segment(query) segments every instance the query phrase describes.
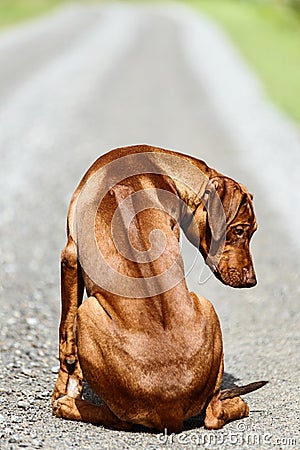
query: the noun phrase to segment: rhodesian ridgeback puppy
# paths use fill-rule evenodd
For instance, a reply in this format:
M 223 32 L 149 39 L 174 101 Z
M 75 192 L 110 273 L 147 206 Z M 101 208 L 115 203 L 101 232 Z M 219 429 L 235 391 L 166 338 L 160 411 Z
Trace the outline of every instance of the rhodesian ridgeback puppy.
M 67 244 L 62 253 L 61 276 L 62 310 L 60 328 L 60 371 L 53 395 L 53 410 L 58 417 L 101 424 L 109 428 L 129 430 L 136 423 L 159 431 L 180 432 L 184 420 L 203 412 L 205 416 L 204 424 L 209 429 L 218 429 L 228 422 L 249 415 L 249 407 L 239 396 L 261 387 L 266 382 L 259 382 L 243 387 L 220 391 L 223 372 L 223 352 L 221 331 L 218 317 L 211 303 L 204 298 L 188 291 L 180 252 L 179 235 L 181 227 L 188 238 L 200 251 L 215 276 L 225 284 L 237 288 L 250 287 L 257 284 L 248 243 L 257 227 L 251 196 L 244 186 L 208 167 L 204 162 L 183 154 L 143 145 L 117 149 L 99 158 L 86 173 L 74 194 L 69 207 L 67 231 L 68 237 Z M 82 398 L 82 383 L 83 377 L 104 402 L 101 406 L 90 403 Z M 84 287 L 88 298 L 82 303 Z

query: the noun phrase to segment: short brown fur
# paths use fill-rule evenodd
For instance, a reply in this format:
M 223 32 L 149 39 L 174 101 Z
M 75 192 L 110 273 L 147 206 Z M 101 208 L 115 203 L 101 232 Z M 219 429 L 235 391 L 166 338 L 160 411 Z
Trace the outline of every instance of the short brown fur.
M 169 177 L 151 174 L 135 175 L 115 186 L 104 198 L 98 210 L 95 227 L 97 241 L 112 266 L 130 277 L 149 277 L 159 274 L 171 265 L 173 254 L 179 254 L 179 226 L 163 211 L 141 211 L 130 229 L 131 239 L 139 250 L 146 250 L 149 246 L 148 236 L 154 225 L 166 234 L 168 251 L 151 264 L 138 264 L 119 255 L 112 243 L 110 226 L 114 211 L 122 200 L 133 192 L 153 187 L 171 192 L 174 198 L 180 198 L 190 209 L 186 210 L 174 202 L 178 221 L 192 243 L 196 243 L 195 229 L 191 225 L 191 214 L 195 217 L 200 237 L 199 249 L 217 277 L 224 283 L 234 287 L 249 287 L 257 284 L 248 244 L 256 226 L 251 196 L 245 187 L 210 168 L 203 162 L 185 155 L 144 145 L 117 149 L 103 156 L 94 163 L 83 178 L 71 200 L 68 217 L 68 241 L 61 258 L 61 277 L 62 311 L 60 329 L 60 373 L 52 396 L 54 413 L 59 417 L 102 424 L 107 427 L 126 430 L 137 424 L 162 431 L 167 428 L 169 432 L 180 432 L 184 420 L 204 411 L 206 428 L 220 428 L 229 421 L 247 416 L 250 410 L 244 401 L 231 392 L 222 396 L 220 386 L 223 374 L 223 354 L 221 330 L 217 315 L 211 303 L 206 299 L 188 291 L 184 276 L 178 284 L 165 292 L 151 297 L 129 298 L 107 292 L 92 281 L 82 269 L 79 259 L 80 247 L 73 230 L 77 199 L 86 183 L 100 168 L 125 155 L 151 152 L 173 155 L 188 161 L 202 171 L 208 179 L 201 199 Z M 216 223 L 211 223 L 217 215 L 213 187 L 221 200 L 226 218 L 226 241 L 218 266 L 209 255 L 213 240 L 217 252 L 221 236 Z M 82 384 L 83 376 L 105 403 L 101 406 L 94 405 L 82 399 Z M 84 286 L 89 298 L 81 304 Z M 179 270 L 184 269 L 179 255 Z

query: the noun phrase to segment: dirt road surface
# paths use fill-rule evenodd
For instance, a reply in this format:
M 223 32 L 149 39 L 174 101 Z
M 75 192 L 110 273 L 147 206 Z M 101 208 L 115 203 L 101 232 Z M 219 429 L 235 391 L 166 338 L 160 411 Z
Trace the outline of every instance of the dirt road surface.
M 258 82 L 222 33 L 206 19 L 181 6 L 145 6 L 111 3 L 105 6 L 70 6 L 46 17 L 0 34 L 0 185 L 1 189 L 0 204 L 0 337 L 1 353 L 0 376 L 0 449 L 122 449 L 261 448 L 299 448 L 299 338 L 300 256 L 299 219 L 300 133 L 288 120 L 269 105 Z M 211 276 L 194 250 L 184 242 L 183 247 L 190 288 L 212 300 L 220 317 L 224 336 L 226 384 L 243 384 L 262 379 L 270 380 L 269 385 L 247 397 L 251 412 L 249 418 L 233 423 L 218 431 L 206 431 L 199 418 L 191 420 L 181 434 L 167 437 L 141 429 L 134 433 L 111 431 L 98 426 L 61 420 L 51 414 L 50 397 L 58 371 L 57 331 L 60 311 L 59 286 L 59 256 L 65 241 L 65 221 L 68 203 L 73 190 L 87 167 L 101 154 L 114 147 L 143 142 L 192 154 L 224 173 L 244 183 L 254 195 L 259 227 L 252 246 L 259 286 L 248 290 L 236 290 L 223 286 Z

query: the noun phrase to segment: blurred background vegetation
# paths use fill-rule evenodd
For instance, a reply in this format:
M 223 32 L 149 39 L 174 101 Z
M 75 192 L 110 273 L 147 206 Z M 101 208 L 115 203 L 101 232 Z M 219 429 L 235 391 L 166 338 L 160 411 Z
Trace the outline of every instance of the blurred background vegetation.
M 3 27 L 17 23 L 24 20 L 29 19 L 38 15 L 46 12 L 63 3 L 67 3 L 63 0 L 0 0 L 0 26 Z
M 240 52 L 257 73 L 262 81 L 268 96 L 281 108 L 300 124 L 300 0 L 182 0 L 181 3 L 188 4 L 206 14 L 221 25 L 225 31 L 235 43 Z M 36 16 L 63 4 L 71 3 L 73 0 L 0 0 L 0 27 L 5 27 Z M 92 2 L 98 0 L 80 0 L 84 3 Z M 135 0 L 136 4 L 144 1 Z
M 191 3 L 201 10 L 205 12 L 222 26 L 235 43 L 243 56 L 256 71 L 263 83 L 267 94 L 279 107 L 300 123 L 300 0 L 191 0 Z

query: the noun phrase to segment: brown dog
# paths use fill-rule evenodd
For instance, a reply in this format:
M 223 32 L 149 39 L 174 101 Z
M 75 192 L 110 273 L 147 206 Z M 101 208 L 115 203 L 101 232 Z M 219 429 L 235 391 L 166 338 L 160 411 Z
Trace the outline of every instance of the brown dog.
M 99 158 L 87 172 L 72 198 L 68 216 L 68 242 L 62 253 L 62 312 L 60 328 L 60 371 L 53 395 L 53 410 L 58 417 L 97 423 L 116 429 L 130 429 L 133 423 L 160 430 L 180 431 L 184 420 L 204 411 L 206 428 L 220 428 L 229 421 L 247 416 L 249 412 L 248 406 L 239 396 L 263 386 L 263 381 L 244 387 L 219 391 L 223 373 L 223 352 L 220 325 L 215 311 L 210 301 L 187 291 L 179 245 L 180 225 L 192 243 L 198 247 L 210 268 L 223 283 L 235 287 L 250 287 L 257 284 L 249 248 L 249 241 L 257 227 L 250 194 L 244 186 L 210 168 L 203 162 L 185 155 L 143 145 L 117 149 Z M 82 399 L 82 382 L 83 376 L 105 403 L 100 407 Z M 81 304 L 84 286 L 89 298 Z

